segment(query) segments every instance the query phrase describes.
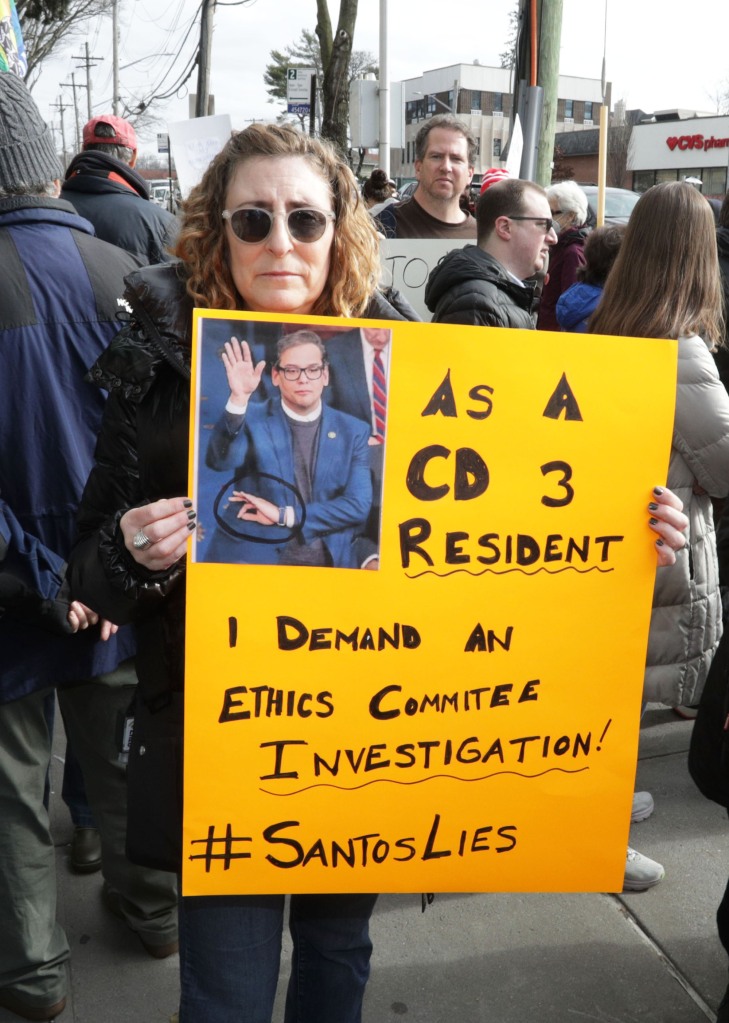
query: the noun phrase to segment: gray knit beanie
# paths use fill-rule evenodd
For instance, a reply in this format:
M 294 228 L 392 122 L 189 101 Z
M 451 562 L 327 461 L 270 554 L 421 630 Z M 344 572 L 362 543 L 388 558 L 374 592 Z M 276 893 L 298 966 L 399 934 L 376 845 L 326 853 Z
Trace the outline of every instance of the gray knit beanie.
M 0 77 L 0 189 L 10 192 L 22 185 L 44 184 L 64 176 L 55 149 L 51 133 L 44 121 L 36 104 L 23 81 L 13 73 L 1 72 Z

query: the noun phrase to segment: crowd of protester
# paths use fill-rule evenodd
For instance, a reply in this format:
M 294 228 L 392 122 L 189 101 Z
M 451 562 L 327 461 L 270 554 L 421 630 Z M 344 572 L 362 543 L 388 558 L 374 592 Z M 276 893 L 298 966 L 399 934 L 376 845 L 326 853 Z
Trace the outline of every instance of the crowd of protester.
M 20 78 L 0 73 L 0 333 L 8 366 L 1 385 L 8 443 L 0 457 L 0 595 L 3 674 L 0 689 L 0 920 L 0 1005 L 27 1020 L 51 1020 L 65 1009 L 69 947 L 55 912 L 55 861 L 49 827 L 47 782 L 56 695 L 80 773 L 76 791 L 88 814 L 79 828 L 98 834 L 98 846 L 77 855 L 78 870 L 102 869 L 105 906 L 137 934 L 144 952 L 160 960 L 180 952 L 180 1023 L 270 1023 L 279 974 L 284 896 L 177 897 L 182 857 L 182 758 L 185 620 L 185 555 L 199 515 L 188 493 L 188 436 L 192 315 L 194 308 L 397 321 L 417 318 L 407 301 L 381 283 L 379 248 L 381 238 L 443 238 L 457 245 L 433 270 L 424 296 L 435 323 L 583 333 L 678 340 L 675 434 L 666 481 L 645 480 L 657 571 L 643 699 L 689 709 L 699 707 L 708 676 L 725 692 L 729 655 L 716 656 L 722 633 L 721 568 L 713 523 L 729 490 L 729 398 L 710 353 L 724 345 L 729 195 L 721 207 L 718 232 L 704 197 L 686 182 L 657 185 L 641 196 L 627 226 L 588 230 L 585 194 L 571 181 L 543 188 L 493 168 L 474 205 L 469 191 L 477 145 L 464 124 L 445 114 L 422 126 L 415 145 L 418 188 L 404 200 L 385 171 L 375 170 L 361 188 L 335 148 L 285 125 L 254 125 L 233 134 L 187 197 L 178 220 L 153 206 L 135 169 L 136 135 L 121 117 L 96 117 L 84 128 L 84 146 L 63 177 L 47 127 Z M 287 450 L 305 513 L 274 489 L 232 491 L 229 537 L 210 537 L 210 560 L 238 561 L 234 525 L 284 539 L 261 541 L 267 564 L 376 568 L 390 338 L 380 323 L 323 339 L 310 330 L 268 330 L 222 343 L 226 399 L 211 426 L 207 463 L 213 473 L 248 460 L 265 477 L 265 433 L 275 422 Z M 360 1023 L 372 947 L 368 928 L 376 894 L 293 895 L 287 920 L 294 941 L 285 1023 Z M 644 891 L 664 878 L 661 864 L 628 848 L 624 888 Z M 644 820 L 653 810 L 652 795 L 635 792 L 631 820 Z M 729 952 L 729 893 L 720 911 L 720 932 Z M 130 744 L 119 746 L 120 719 L 135 721 Z

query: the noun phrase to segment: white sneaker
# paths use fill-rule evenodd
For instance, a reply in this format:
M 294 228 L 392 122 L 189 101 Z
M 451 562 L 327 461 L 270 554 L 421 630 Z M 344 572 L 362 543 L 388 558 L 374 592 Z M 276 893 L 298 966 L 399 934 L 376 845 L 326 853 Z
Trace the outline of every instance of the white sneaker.
M 623 891 L 643 891 L 659 883 L 665 877 L 665 870 L 661 864 L 643 855 L 629 847 L 627 853 Z
M 631 817 L 631 823 L 639 822 L 645 820 L 653 813 L 654 807 L 654 801 L 650 793 L 644 792 L 635 792 L 633 797 Z

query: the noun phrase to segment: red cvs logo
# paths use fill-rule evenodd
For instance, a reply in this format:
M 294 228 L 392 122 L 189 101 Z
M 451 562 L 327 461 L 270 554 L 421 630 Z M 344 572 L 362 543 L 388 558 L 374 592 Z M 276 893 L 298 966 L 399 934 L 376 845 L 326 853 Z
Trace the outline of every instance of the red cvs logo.
M 673 137 L 669 137 L 666 141 L 669 148 L 672 152 L 675 149 L 678 143 L 678 138 L 674 136 Z

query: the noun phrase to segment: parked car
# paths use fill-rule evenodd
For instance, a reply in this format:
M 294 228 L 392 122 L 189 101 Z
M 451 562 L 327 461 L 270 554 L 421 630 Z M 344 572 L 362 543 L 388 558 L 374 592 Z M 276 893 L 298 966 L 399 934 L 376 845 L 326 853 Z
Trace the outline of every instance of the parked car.
M 401 199 L 411 198 L 418 185 L 418 180 L 413 180 L 398 189 L 399 194 Z
M 640 197 L 640 193 L 621 188 L 605 187 L 605 222 L 618 223 L 627 223 L 634 207 Z M 593 184 L 579 184 L 585 193 L 588 201 L 588 215 L 587 224 L 591 227 L 595 227 L 597 220 L 597 210 L 598 186 Z

